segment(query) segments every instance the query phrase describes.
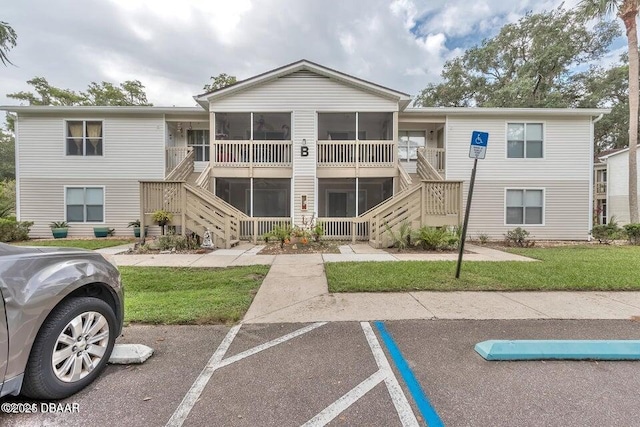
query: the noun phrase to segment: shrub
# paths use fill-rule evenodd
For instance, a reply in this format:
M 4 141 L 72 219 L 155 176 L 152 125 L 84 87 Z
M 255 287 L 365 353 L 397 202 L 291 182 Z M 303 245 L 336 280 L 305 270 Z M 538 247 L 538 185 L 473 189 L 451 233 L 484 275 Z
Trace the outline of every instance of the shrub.
M 16 198 L 16 180 L 4 180 L 0 182 L 0 218 L 4 218 L 9 217 L 14 214 L 15 210 Z
M 423 226 L 416 233 L 414 244 L 421 247 L 426 250 L 446 250 L 455 248 L 457 246 L 459 239 L 456 232 L 440 227 L 435 227 Z
M 633 245 L 640 245 L 640 223 L 633 223 L 625 225 L 624 226 L 624 230 L 625 230 L 630 243 Z
M 198 240 L 193 236 L 186 236 L 171 234 L 166 234 L 168 235 L 158 237 L 157 247 L 161 250 L 185 250 L 198 249 L 199 247 Z
M 513 230 L 507 231 L 507 234 L 505 236 L 505 243 L 508 245 L 514 244 L 520 247 L 529 247 L 534 245 L 534 242 L 528 239 L 530 233 L 521 227 L 518 227 Z
M 394 232 L 388 224 L 389 223 L 385 223 L 385 227 L 387 232 L 390 236 L 392 241 L 392 247 L 396 248 L 400 251 L 407 248 L 411 243 L 412 230 L 408 222 L 404 221 L 399 227 L 398 232 Z
M 593 227 L 591 233 L 593 238 L 597 240 L 602 244 L 609 244 L 613 240 L 618 239 L 622 237 L 623 230 L 618 225 L 616 220 L 614 216 L 612 216 L 606 225 L 597 225 Z
M 478 239 L 481 245 L 485 245 L 488 241 L 489 240 L 489 236 L 485 233 L 479 233 L 478 235 Z
M 311 235 L 313 239 L 315 242 L 319 242 L 322 237 L 324 234 L 324 224 L 319 221 L 315 223 L 315 224 L 311 229 Z
M 34 223 L 27 221 L 17 221 L 15 217 L 10 216 L 5 218 L 0 218 L 0 241 L 5 242 L 28 240 L 30 228 Z
M 281 224 L 276 226 L 269 232 L 264 234 L 263 238 L 266 242 L 269 238 L 273 238 L 280 242 L 280 247 L 283 248 L 285 243 L 289 241 L 292 233 L 294 229 L 288 224 Z

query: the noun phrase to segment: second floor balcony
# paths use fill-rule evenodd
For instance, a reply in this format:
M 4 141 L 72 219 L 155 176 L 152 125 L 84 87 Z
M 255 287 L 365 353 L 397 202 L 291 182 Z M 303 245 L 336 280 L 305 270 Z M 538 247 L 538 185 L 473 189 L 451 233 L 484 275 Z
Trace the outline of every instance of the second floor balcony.
M 383 167 L 391 168 L 395 167 L 397 152 L 397 147 L 395 142 L 391 140 L 387 140 L 377 141 L 373 140 L 361 141 L 357 140 L 353 141 L 343 141 L 323 140 L 317 142 L 317 167 L 322 168 L 348 167 L 352 168 L 369 167 Z

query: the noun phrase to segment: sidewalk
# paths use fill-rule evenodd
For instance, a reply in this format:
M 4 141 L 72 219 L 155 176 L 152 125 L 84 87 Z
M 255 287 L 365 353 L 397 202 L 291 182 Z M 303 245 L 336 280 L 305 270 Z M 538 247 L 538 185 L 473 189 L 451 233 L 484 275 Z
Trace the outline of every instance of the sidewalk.
M 424 254 L 388 253 L 365 244 L 345 245 L 340 247 L 341 254 L 267 255 L 257 255 L 263 247 L 244 243 L 232 249 L 215 251 L 202 255 L 167 254 L 163 255 L 114 255 L 119 266 L 222 267 L 259 264 L 272 265 L 244 318 L 243 323 L 275 323 L 298 322 L 434 319 L 619 319 L 640 318 L 640 292 L 416 292 L 394 293 L 329 293 L 323 264 L 330 262 L 374 261 L 456 261 L 457 254 Z M 466 245 L 470 253 L 463 258 L 468 261 L 537 261 L 529 258 L 475 245 Z M 128 246 L 108 248 L 111 254 L 128 250 Z
M 225 267 L 243 265 L 272 265 L 278 257 L 295 259 L 304 255 L 257 255 L 264 246 L 256 246 L 249 243 L 242 243 L 232 249 L 219 249 L 207 254 L 162 254 L 140 255 L 122 255 L 121 253 L 127 251 L 131 245 L 125 245 L 98 250 L 98 252 L 115 255 L 118 266 L 214 267 Z M 341 246 L 339 254 L 317 254 L 321 262 L 340 262 L 371 261 L 375 262 L 388 261 L 457 261 L 457 254 L 390 253 L 380 249 L 376 249 L 366 244 L 359 243 Z M 529 262 L 537 260 L 489 248 L 466 244 L 466 250 L 473 253 L 464 254 L 465 261 L 516 261 Z

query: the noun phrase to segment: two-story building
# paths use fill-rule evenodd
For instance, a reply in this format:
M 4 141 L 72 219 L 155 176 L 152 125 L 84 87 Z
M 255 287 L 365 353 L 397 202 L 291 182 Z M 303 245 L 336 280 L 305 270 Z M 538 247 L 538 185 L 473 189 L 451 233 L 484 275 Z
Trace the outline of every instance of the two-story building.
M 327 238 L 371 241 L 376 247 L 385 244 L 386 228 L 397 228 L 406 221 L 416 228 L 422 225 L 460 225 L 472 163 L 468 153 L 472 130 L 490 132 L 487 158 L 479 163 L 468 237 L 483 233 L 500 240 L 506 231 L 522 225 L 537 239 L 587 239 L 592 224 L 593 176 L 593 121 L 608 110 L 586 109 L 409 108 L 409 95 L 303 60 L 196 97 L 199 108 L 10 106 L 2 109 L 16 113 L 16 158 L 19 219 L 33 221 L 32 237 L 50 237 L 49 222 L 65 220 L 71 224 L 70 236 L 90 235 L 95 225 L 116 228 L 116 234 L 130 234 L 126 224 L 139 218 L 149 226 L 152 212 L 163 209 L 175 214 L 172 223 L 182 232 L 212 232 L 218 246 L 229 246 L 239 239 L 255 240 L 275 224 L 286 222 L 301 225 L 313 217 L 323 222 Z

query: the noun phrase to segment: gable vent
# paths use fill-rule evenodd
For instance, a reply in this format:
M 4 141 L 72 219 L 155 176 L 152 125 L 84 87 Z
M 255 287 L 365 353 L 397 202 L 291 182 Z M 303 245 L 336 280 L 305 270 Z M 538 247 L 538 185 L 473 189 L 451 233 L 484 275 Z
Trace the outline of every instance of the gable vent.
M 287 75 L 279 78 L 290 79 L 308 79 L 327 78 L 329 77 L 323 76 L 307 70 L 302 70 Z

